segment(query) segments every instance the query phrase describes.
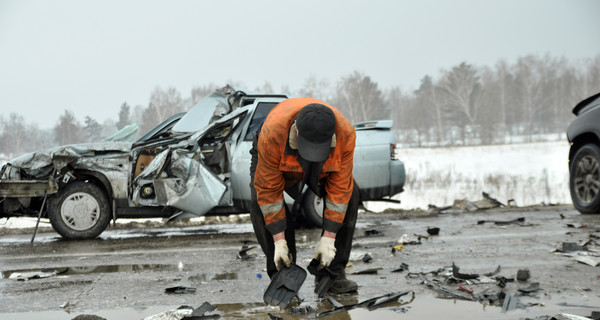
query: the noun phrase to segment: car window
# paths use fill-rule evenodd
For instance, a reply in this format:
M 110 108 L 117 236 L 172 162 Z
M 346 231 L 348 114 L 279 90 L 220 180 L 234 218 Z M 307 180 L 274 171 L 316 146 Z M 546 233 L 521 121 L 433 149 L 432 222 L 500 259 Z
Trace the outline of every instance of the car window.
M 257 106 L 254 114 L 243 141 L 252 141 L 258 129 L 266 119 L 267 115 L 274 106 L 278 104 L 278 102 L 260 102 Z
M 201 100 L 180 119 L 173 127 L 172 131 L 186 133 L 195 132 L 204 128 L 215 119 L 223 116 L 231 111 L 228 103 L 225 97 L 217 93 L 213 93 Z

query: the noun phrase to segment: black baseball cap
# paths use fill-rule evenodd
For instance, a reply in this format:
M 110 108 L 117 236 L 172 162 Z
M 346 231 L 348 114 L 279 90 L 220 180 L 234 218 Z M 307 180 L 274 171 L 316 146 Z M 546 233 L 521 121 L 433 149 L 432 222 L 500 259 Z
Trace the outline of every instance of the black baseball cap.
M 336 128 L 336 120 L 333 111 L 325 105 L 315 103 L 306 105 L 301 109 L 296 118 L 296 124 L 298 131 L 298 151 L 301 157 L 312 162 L 322 162 L 327 159 L 330 151 L 332 138 Z

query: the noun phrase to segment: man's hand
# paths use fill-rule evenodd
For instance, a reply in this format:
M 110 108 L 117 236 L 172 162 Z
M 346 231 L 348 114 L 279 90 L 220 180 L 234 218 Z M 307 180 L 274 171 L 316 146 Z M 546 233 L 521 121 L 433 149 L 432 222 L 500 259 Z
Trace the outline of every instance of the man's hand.
M 279 240 L 274 242 L 275 249 L 274 254 L 274 261 L 277 271 L 281 269 L 282 265 L 286 265 L 285 266 L 290 268 L 291 258 L 287 244 L 286 240 Z
M 328 267 L 331 263 L 334 258 L 336 253 L 335 242 L 335 238 L 328 237 L 326 236 L 322 236 L 318 245 L 316 254 L 316 258 L 320 261 L 320 265 L 323 267 Z

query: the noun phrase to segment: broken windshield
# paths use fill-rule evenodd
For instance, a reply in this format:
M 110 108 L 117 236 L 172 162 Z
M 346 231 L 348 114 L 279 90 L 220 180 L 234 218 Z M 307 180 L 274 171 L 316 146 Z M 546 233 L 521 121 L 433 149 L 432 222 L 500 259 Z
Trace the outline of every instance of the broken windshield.
M 213 118 L 219 118 L 230 112 L 231 110 L 226 97 L 217 93 L 213 93 L 198 102 L 195 106 L 191 108 L 172 129 L 175 132 L 189 133 L 198 131 L 206 127 L 211 122 Z

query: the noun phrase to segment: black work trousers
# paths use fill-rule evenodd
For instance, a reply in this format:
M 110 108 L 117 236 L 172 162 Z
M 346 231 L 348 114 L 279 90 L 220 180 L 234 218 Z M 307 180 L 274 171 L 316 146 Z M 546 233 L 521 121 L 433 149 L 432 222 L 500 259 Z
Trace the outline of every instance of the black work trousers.
M 345 267 L 349 260 L 359 204 L 359 191 L 355 182 L 351 199 L 348 205 L 345 217 L 341 227 L 337 233 L 335 242 L 336 254 L 330 266 L 331 270 L 339 275 L 337 279 L 345 279 Z M 256 191 L 253 185 L 254 175 L 254 170 L 251 170 L 252 181 L 251 186 L 252 202 L 250 210 L 251 219 L 257 240 L 266 256 L 266 262 L 268 275 L 272 278 L 277 271 L 274 261 L 274 246 L 273 235 L 267 230 L 264 218 L 257 201 Z M 284 204 L 286 212 L 286 223 L 285 238 L 294 263 L 296 259 L 295 226 L 294 221 L 296 217 L 293 217 L 291 212 L 287 205 Z M 317 254 L 315 250 L 313 257 Z M 307 192 L 312 192 L 308 189 Z

